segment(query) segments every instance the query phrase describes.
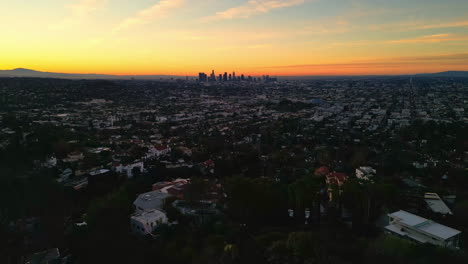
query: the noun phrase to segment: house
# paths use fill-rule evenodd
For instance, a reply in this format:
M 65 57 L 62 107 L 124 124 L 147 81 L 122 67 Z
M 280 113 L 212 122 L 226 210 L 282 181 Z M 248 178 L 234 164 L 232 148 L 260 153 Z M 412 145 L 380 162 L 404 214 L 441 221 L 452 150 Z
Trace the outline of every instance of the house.
M 314 176 L 317 177 L 324 177 L 328 174 L 330 173 L 330 169 L 328 167 L 324 166 L 323 166 L 319 168 L 314 171 Z
M 165 155 L 166 155 L 171 152 L 171 148 L 170 147 L 166 145 L 167 146 L 154 146 L 150 148 L 149 148 L 148 152 L 146 156 L 147 159 L 151 158 L 158 157 Z
M 444 215 L 448 214 L 452 215 L 453 214 L 451 210 L 450 209 L 440 197 L 437 193 L 425 193 L 424 198 L 425 201 L 429 209 L 430 209 L 435 213 L 439 213 Z
M 390 224 L 384 227 L 386 233 L 395 235 L 404 238 L 406 238 L 419 243 L 429 243 L 435 245 L 451 248 L 458 249 L 461 231 L 445 226 L 435 222 L 402 210 L 389 214 L 388 215 Z
M 140 173 L 143 173 L 144 169 L 144 163 L 142 162 L 137 162 L 132 164 L 126 165 L 125 166 L 121 164 L 115 167 L 115 171 L 119 173 L 124 173 L 126 174 L 128 178 L 133 178 L 134 174 L 133 176 L 135 167 Z
M 333 172 L 326 175 L 326 176 L 325 180 L 328 187 L 329 199 L 332 200 L 333 200 L 333 189 L 334 187 L 338 187 L 339 190 L 348 178 L 348 176 L 344 173 Z
M 162 192 L 159 190 L 149 192 L 140 194 L 133 203 L 135 207 L 135 214 L 131 216 L 131 227 L 133 232 L 137 234 L 145 235 L 150 234 L 154 231 L 157 226 L 163 223 L 167 223 L 168 219 L 163 209 L 165 201 L 165 199 L 171 196 L 167 193 Z
M 160 224 L 168 223 L 168 218 L 164 212 L 157 210 L 147 210 L 149 211 L 144 211 L 131 216 L 131 220 L 130 218 L 132 232 L 136 234 L 145 235 L 151 234 Z
M 111 183 L 115 181 L 115 175 L 108 169 L 96 169 L 98 170 L 94 170 L 87 173 L 88 177 L 88 181 L 91 186 L 91 184 L 102 183 Z
M 165 199 L 171 196 L 170 194 L 162 192 L 159 190 L 155 190 L 157 191 L 153 191 L 145 193 L 140 194 L 136 199 L 133 204 L 135 208 L 136 213 L 141 213 L 145 211 L 156 210 L 163 210 Z
M 63 162 L 70 163 L 76 162 L 84 159 L 84 154 L 81 152 L 73 152 L 69 154 L 68 154 L 67 158 L 62 159 Z
M 375 176 L 376 172 L 376 170 L 371 167 L 362 167 L 364 166 L 357 168 L 355 171 L 356 177 L 361 180 L 368 181 L 372 181 Z
M 164 193 L 169 194 L 172 196 L 179 197 L 177 198 L 183 199 L 184 195 L 184 193 L 190 182 L 190 179 L 180 179 L 180 178 L 173 181 L 160 182 L 153 184 L 153 191 L 157 191 L 158 190 Z
M 42 163 L 43 168 L 44 167 L 49 168 L 53 168 L 57 166 L 57 158 L 54 156 L 49 157 L 44 163 Z

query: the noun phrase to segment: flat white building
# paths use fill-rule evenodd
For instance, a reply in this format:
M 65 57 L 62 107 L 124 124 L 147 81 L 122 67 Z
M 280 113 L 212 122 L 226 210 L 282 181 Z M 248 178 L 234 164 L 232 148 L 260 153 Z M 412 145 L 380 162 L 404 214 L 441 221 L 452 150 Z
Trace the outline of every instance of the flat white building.
M 448 227 L 402 210 L 389 214 L 389 225 L 385 226 L 385 231 L 389 233 L 421 243 L 427 243 L 450 248 L 458 249 L 461 231 Z

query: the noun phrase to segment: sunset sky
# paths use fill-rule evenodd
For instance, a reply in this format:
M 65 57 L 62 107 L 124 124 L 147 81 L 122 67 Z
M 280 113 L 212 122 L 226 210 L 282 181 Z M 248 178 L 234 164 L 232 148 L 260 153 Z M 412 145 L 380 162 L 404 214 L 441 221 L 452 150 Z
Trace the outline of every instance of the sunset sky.
M 196 75 L 199 71 L 210 72 L 214 68 L 217 72 L 234 71 L 248 74 L 293 75 L 405 74 L 451 70 L 468 70 L 468 0 L 188 0 L 0 0 L 0 69 L 27 68 L 43 71 L 74 73 Z

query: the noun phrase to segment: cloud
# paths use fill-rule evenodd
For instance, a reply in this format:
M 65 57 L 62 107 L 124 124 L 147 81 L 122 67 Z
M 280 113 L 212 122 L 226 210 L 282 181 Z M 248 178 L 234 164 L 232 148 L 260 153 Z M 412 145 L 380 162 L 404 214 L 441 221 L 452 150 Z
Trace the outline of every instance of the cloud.
M 94 12 L 103 8 L 104 8 L 108 1 L 109 0 L 81 0 L 73 4 L 69 5 L 68 7 L 71 11 L 73 16 L 81 16 Z
M 272 10 L 287 7 L 303 4 L 306 0 L 250 0 L 243 5 L 236 7 L 230 8 L 224 11 L 218 12 L 215 15 L 202 18 L 202 21 L 205 22 L 230 19 L 241 18 L 247 18 L 257 14 L 267 13 Z
M 432 24 L 416 26 L 415 29 L 427 29 L 446 28 L 451 28 L 464 27 L 468 27 L 468 21 L 456 21 L 452 22 L 449 22 L 437 24 Z
M 468 53 L 459 53 L 455 54 L 447 54 L 439 55 L 425 56 L 405 57 L 402 59 L 417 61 L 447 61 L 445 62 L 454 61 L 461 61 L 466 63 L 468 60 Z
M 108 0 L 78 0 L 71 4 L 65 6 L 65 8 L 69 10 L 68 16 L 57 23 L 49 25 L 49 30 L 64 30 L 71 27 L 81 24 L 89 15 L 98 11 L 104 9 L 108 2 Z
M 282 65 L 266 67 L 262 67 L 256 68 L 261 72 L 269 72 L 270 74 L 285 75 L 389 75 L 412 74 L 419 73 L 438 72 L 450 70 L 468 70 L 468 53 L 452 54 L 426 55 L 407 57 L 390 57 L 374 58 L 366 60 L 360 60 L 329 64 L 310 64 Z
M 461 20 L 459 21 L 455 21 L 441 22 L 437 23 L 433 21 L 410 21 L 382 24 L 369 25 L 368 28 L 369 30 L 378 31 L 402 31 L 400 32 L 419 30 L 435 29 L 450 28 L 461 28 L 468 27 L 468 20 Z
M 333 46 L 343 46 L 347 47 L 358 46 L 363 46 L 375 44 L 373 42 L 364 40 L 363 41 L 359 41 L 343 42 L 337 42 L 330 44 Z
M 167 17 L 171 11 L 180 7 L 184 4 L 184 0 L 162 0 L 147 9 L 142 10 L 135 15 L 126 19 L 119 24 L 114 30 L 114 32 L 130 28 L 137 25 L 141 25 L 150 23 L 155 20 L 162 18 Z
M 286 65 L 263 67 L 261 68 L 266 69 L 270 68 L 272 69 L 305 68 L 315 69 L 315 68 L 319 69 L 323 67 L 327 67 L 348 68 L 361 68 L 384 67 L 393 67 L 396 65 L 400 65 L 404 64 L 408 65 L 419 64 L 429 64 L 452 65 L 463 65 L 468 66 L 468 53 L 458 53 L 456 54 L 446 54 L 438 55 L 418 56 L 400 57 L 386 58 L 382 58 L 364 61 L 354 61 L 347 63 L 321 64 L 306 64 L 290 65 Z
M 468 36 L 467 35 L 447 34 L 436 34 L 434 35 L 429 35 L 413 38 L 406 39 L 394 40 L 387 41 L 387 43 L 394 44 L 401 44 L 420 43 L 436 43 L 452 41 L 464 41 L 468 40 Z

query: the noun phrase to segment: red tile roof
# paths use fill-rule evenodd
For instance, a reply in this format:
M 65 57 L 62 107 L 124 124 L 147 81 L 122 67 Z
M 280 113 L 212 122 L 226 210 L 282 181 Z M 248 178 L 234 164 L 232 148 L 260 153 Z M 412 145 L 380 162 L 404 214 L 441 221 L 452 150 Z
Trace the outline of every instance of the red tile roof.
M 314 175 L 317 176 L 324 176 L 330 173 L 330 169 L 328 167 L 324 166 L 321 167 L 315 170 Z

